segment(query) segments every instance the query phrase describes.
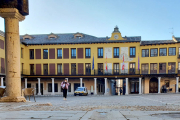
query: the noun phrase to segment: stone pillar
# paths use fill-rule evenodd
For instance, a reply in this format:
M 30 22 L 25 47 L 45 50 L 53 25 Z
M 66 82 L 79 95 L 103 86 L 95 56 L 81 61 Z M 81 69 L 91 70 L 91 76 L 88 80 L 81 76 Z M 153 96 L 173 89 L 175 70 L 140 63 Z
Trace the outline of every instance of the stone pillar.
M 107 93 L 107 78 L 104 78 L 105 82 L 104 80 L 105 84 L 105 91 L 104 95 L 108 94 Z
M 5 77 L 1 77 L 1 86 L 4 86 L 3 78 Z
M 55 95 L 54 90 L 54 78 L 50 78 L 52 79 L 52 94 L 50 95 Z
M 128 95 L 129 94 L 128 91 L 129 87 L 128 89 L 128 78 L 126 78 L 126 93 L 124 94 Z
M 6 94 L 7 96 L 2 98 L 0 101 L 9 102 L 24 102 L 27 100 L 22 96 L 21 95 L 21 75 L 20 70 L 21 72 L 20 61 L 20 46 L 19 27 L 19 21 L 23 21 L 25 18 L 26 17 L 22 16 L 16 8 L 0 8 L 0 16 L 4 18 L 5 20 L 5 50 L 6 76 Z
M 94 78 L 94 95 L 97 95 L 97 88 L 96 90 L 97 86 L 97 78 Z
M 80 78 L 80 87 L 82 87 L 82 79 L 84 78 Z
M 25 88 L 27 88 L 27 78 L 25 78 Z
M 40 83 L 40 78 L 36 78 L 38 79 L 38 95 L 41 95 L 41 91 L 39 90 L 41 90 Z
M 160 91 L 160 87 L 161 77 L 158 77 L 158 93 L 162 93 Z
M 178 88 L 179 84 L 179 77 L 176 77 L 176 93 L 179 93 L 179 86 Z
M 139 79 L 139 94 L 143 94 L 141 92 L 141 76 Z

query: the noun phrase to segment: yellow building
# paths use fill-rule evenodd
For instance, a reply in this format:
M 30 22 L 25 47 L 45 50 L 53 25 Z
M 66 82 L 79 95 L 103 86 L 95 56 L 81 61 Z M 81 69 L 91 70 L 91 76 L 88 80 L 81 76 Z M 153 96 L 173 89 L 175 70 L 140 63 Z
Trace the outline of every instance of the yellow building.
M 31 87 L 36 88 L 36 94 L 41 95 L 60 95 L 62 92 L 60 85 L 63 80 L 67 79 L 70 84 L 69 91 L 68 89 L 69 94 L 73 94 L 75 89 L 80 86 L 86 86 L 89 94 L 119 94 L 120 87 L 123 91 L 123 94 L 146 94 L 151 93 L 174 92 L 179 92 L 179 54 L 179 43 L 180 39 L 173 36 L 172 40 L 141 41 L 141 36 L 127 37 L 129 36 L 122 37 L 117 26 L 115 27 L 111 37 L 97 37 L 81 33 L 51 34 L 24 35 L 20 36 L 21 46 L 21 62 L 22 84 L 22 88 Z M 2 62 L 5 57 L 4 48 L 0 48 L 1 68 L 4 68 L 4 62 Z M 4 44 L 4 34 L 1 32 L 0 44 Z M 6 75 L 2 74 L 1 82 L 4 76 Z

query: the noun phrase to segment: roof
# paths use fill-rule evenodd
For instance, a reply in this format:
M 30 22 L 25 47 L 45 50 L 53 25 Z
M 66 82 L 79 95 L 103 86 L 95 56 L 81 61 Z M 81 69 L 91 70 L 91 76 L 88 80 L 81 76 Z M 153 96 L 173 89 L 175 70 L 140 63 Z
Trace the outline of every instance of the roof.
M 159 44 L 164 44 L 177 43 L 176 41 L 172 40 L 152 40 L 154 41 L 148 40 L 150 41 L 141 41 L 141 45 L 146 45 Z
M 34 39 L 24 40 L 23 41 L 23 36 L 20 36 L 20 39 L 21 43 L 28 45 L 46 44 L 70 44 L 87 43 L 105 43 L 122 42 L 140 42 L 141 40 L 141 36 L 127 37 L 126 36 L 127 40 L 107 40 L 107 38 L 105 37 L 96 37 L 91 35 L 83 34 L 83 37 L 81 38 L 74 38 L 74 34 L 76 33 L 67 33 L 65 34 L 54 34 L 58 37 L 55 39 L 48 39 L 48 36 L 51 34 L 44 34 L 34 35 L 30 35 Z
M 0 30 L 0 36 L 6 37 L 4 35 L 4 32 Z
M 179 43 L 180 41 L 180 37 L 175 37 L 175 38 Z

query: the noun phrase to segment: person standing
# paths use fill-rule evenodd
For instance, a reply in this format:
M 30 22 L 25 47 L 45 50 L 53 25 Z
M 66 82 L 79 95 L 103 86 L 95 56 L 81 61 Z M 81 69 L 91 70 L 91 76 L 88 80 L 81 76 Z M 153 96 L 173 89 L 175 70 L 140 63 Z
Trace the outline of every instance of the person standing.
M 63 90 L 63 96 L 64 98 L 62 99 L 67 100 L 66 97 L 67 99 L 67 92 L 69 84 L 66 79 L 61 83 L 61 86 Z

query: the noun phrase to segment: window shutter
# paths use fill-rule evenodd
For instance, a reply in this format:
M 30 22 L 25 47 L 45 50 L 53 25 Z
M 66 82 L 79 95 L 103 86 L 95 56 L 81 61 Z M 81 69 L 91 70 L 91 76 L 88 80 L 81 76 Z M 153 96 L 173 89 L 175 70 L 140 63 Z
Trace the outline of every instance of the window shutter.
M 41 75 L 41 64 L 36 64 L 36 75 Z
M 83 48 L 78 48 L 78 58 L 83 58 Z
M 50 63 L 49 65 L 50 69 L 49 67 L 50 71 L 50 75 L 55 75 L 55 64 L 54 63 Z
M 63 48 L 63 59 L 69 59 L 69 48 Z
M 5 63 L 4 58 L 1 58 L 1 73 L 5 73 Z
M 79 75 L 83 75 L 84 71 L 83 67 L 83 63 L 78 63 L 78 73 Z
M 36 59 L 41 59 L 41 49 L 35 49 Z
M 69 75 L 69 63 L 64 63 L 64 75 Z
M 55 59 L 55 49 L 49 49 L 49 59 Z

